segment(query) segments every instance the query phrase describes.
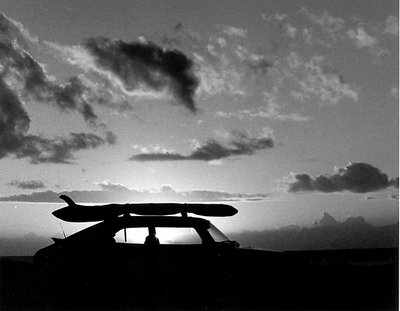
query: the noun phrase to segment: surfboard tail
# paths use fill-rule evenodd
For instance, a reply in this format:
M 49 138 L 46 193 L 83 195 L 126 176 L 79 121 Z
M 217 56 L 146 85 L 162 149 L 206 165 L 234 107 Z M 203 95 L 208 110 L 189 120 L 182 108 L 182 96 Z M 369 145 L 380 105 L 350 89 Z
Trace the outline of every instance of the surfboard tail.
M 59 198 L 65 201 L 68 205 L 69 206 L 75 206 L 76 204 L 71 198 L 65 195 L 60 195 Z

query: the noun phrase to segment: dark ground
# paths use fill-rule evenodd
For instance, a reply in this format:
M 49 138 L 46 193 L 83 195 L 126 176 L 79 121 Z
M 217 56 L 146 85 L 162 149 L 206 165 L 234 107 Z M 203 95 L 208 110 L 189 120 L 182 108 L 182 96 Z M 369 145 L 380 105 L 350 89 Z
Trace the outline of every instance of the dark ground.
M 305 261 L 311 264 L 304 267 L 292 280 L 288 280 L 288 287 L 278 292 L 271 291 L 271 282 L 268 278 L 257 284 L 257 295 L 253 296 L 249 289 L 249 284 L 243 284 L 243 291 L 230 294 L 226 292 L 217 297 L 201 297 L 196 300 L 182 298 L 182 303 L 179 303 L 179 293 L 174 293 L 169 296 L 165 294 L 161 303 L 151 294 L 144 299 L 137 299 L 134 292 L 129 292 L 129 299 L 122 302 L 114 297 L 118 293 L 102 292 L 90 293 L 82 289 L 86 284 L 64 283 L 64 279 L 57 278 L 33 264 L 33 257 L 0 257 L 0 310 L 70 310 L 101 309 L 105 310 L 126 309 L 132 310 L 143 309 L 182 309 L 186 310 L 201 309 L 234 309 L 242 310 L 246 309 L 299 310 L 398 310 L 398 248 L 395 249 L 375 249 L 353 250 L 309 251 L 289 252 L 293 261 Z M 126 288 L 136 280 L 131 280 L 122 285 Z M 109 295 L 108 299 L 97 299 L 103 295 Z M 102 303 L 91 304 L 93 296 L 95 301 Z M 286 267 L 277 267 L 278 270 Z

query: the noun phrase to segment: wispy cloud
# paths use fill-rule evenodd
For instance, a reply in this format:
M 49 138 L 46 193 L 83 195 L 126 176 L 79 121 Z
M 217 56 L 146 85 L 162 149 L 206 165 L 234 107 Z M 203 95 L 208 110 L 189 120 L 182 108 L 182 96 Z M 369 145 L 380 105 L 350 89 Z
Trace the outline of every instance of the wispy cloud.
M 250 51 L 245 47 L 241 45 L 237 45 L 236 50 L 235 48 L 234 52 L 241 62 L 242 62 L 247 65 L 249 69 L 258 74 L 265 74 L 269 71 L 267 70 L 273 66 L 272 60 L 268 59 L 266 55 L 252 52 Z
M 278 91 L 278 87 L 274 86 L 271 92 L 263 91 L 263 100 L 265 105 L 252 109 L 246 109 L 235 112 L 231 112 L 217 111 L 216 114 L 217 117 L 228 118 L 234 117 L 239 119 L 248 118 L 263 118 L 280 121 L 295 121 L 299 122 L 308 121 L 312 119 L 311 117 L 307 116 L 297 113 L 286 113 L 282 112 L 282 108 L 286 103 L 278 104 L 278 97 L 279 93 Z
M 334 175 L 328 176 L 320 175 L 314 179 L 309 175 L 305 173 L 301 174 L 294 174 L 291 176 L 291 180 L 288 184 L 288 191 L 294 193 L 315 191 L 329 193 L 347 191 L 358 193 L 362 193 L 378 191 L 390 187 L 394 187 L 398 188 L 398 177 L 394 178 L 389 178 L 386 174 L 381 172 L 378 168 L 366 163 L 352 163 L 343 168 L 339 168 Z
M 378 39 L 375 37 L 367 33 L 367 31 L 361 26 L 359 26 L 355 29 L 351 29 L 347 31 L 347 34 L 350 39 L 355 43 L 358 49 L 368 49 L 370 53 L 377 56 L 377 57 L 381 57 L 389 52 L 378 45 Z
M 399 21 L 398 17 L 392 16 L 391 15 L 387 17 L 385 25 L 384 33 L 390 34 L 398 37 L 399 33 Z
M 346 98 L 350 99 L 354 101 L 358 101 L 359 95 L 349 84 L 345 83 L 343 77 L 335 70 L 331 67 L 324 64 L 324 57 L 320 56 L 314 56 L 307 62 L 299 62 L 292 66 L 296 70 L 301 69 L 300 74 L 304 74 L 302 78 L 299 82 L 301 89 L 305 95 L 312 95 L 318 97 L 320 105 L 327 104 L 336 104 L 343 99 Z
M 218 160 L 234 156 L 253 155 L 256 151 L 271 148 L 274 146 L 274 141 L 270 132 L 266 132 L 262 135 L 258 137 L 252 137 L 245 133 L 239 132 L 233 132 L 229 141 L 225 144 L 219 142 L 213 139 L 208 140 L 205 144 L 196 147 L 190 154 L 186 155 L 175 152 L 149 152 L 133 155 L 129 160 L 142 162 L 151 161 L 180 161 L 184 160 L 203 161 L 211 161 Z
M 347 33 L 350 38 L 354 40 L 358 48 L 372 47 L 376 45 L 378 40 L 374 37 L 368 34 L 363 27 L 360 26 L 356 29 L 350 29 Z
M 230 36 L 237 37 L 245 38 L 247 36 L 248 30 L 246 29 L 241 28 L 232 26 L 225 25 L 221 25 L 220 28 L 221 28 L 223 33 Z
M 64 192 L 55 192 L 50 190 L 42 192 L 34 192 L 30 194 L 24 194 L 5 197 L 0 197 L 0 201 L 17 202 L 50 202 L 61 203 L 59 196 L 62 194 L 70 196 L 75 201 L 81 203 L 101 203 L 154 202 L 194 202 L 243 201 L 251 200 L 252 201 L 269 199 L 270 195 L 266 193 L 233 193 L 221 191 L 215 191 L 202 189 L 185 191 L 178 191 L 169 186 L 163 186 L 162 188 L 153 190 L 141 190 L 129 189 L 123 185 L 117 183 L 107 182 L 105 188 L 103 183 L 99 183 L 102 189 L 89 191 L 85 190 Z
M 332 15 L 329 12 L 325 11 L 321 13 L 314 13 L 310 11 L 306 8 L 301 8 L 300 13 L 305 15 L 305 16 L 309 18 L 309 20 L 318 25 L 319 25 L 324 32 L 332 35 L 346 28 L 346 21 L 342 18 Z
M 13 181 L 9 183 L 9 185 L 22 189 L 38 189 L 45 188 L 45 184 L 42 181 L 38 180 L 29 180 L 25 181 L 13 180 Z

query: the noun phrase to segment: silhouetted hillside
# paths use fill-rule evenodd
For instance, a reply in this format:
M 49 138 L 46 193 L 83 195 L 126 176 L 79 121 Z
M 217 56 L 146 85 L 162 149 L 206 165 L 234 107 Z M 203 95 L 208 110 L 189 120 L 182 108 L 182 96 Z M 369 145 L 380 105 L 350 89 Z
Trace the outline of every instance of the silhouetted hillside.
M 380 248 L 385 248 L 398 247 L 399 240 L 398 233 L 399 227 L 398 223 L 392 225 L 380 227 L 375 227 L 369 224 L 361 217 L 351 217 L 342 222 L 336 221 L 329 213 L 324 213 L 322 218 L 314 222 L 312 228 L 301 228 L 297 226 L 287 226 L 274 230 L 256 231 L 258 232 L 247 231 L 235 234 L 235 233 L 228 235 L 231 239 L 236 240 L 243 246 L 250 246 L 278 250 L 318 250 L 341 249 Z

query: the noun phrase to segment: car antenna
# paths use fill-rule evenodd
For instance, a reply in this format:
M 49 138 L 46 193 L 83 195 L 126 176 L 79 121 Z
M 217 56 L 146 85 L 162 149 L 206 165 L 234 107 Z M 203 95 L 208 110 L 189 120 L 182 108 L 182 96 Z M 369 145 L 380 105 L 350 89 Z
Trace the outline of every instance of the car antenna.
M 59 223 L 63 233 L 64 237 L 64 238 L 68 238 L 67 237 L 61 223 Z
M 127 241 L 127 234 L 126 225 L 124 228 L 124 240 L 126 244 Z M 129 213 L 124 213 L 123 216 L 125 218 L 129 218 Z

